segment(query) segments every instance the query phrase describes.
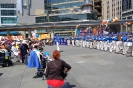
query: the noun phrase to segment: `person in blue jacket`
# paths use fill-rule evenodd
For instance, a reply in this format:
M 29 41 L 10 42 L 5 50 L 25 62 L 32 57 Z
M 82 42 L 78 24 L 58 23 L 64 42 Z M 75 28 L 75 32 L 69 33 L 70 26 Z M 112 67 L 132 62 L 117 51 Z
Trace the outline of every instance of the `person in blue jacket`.
M 109 36 L 109 52 L 113 53 L 112 52 L 113 48 L 113 42 L 112 44 L 113 39 L 113 35 L 111 33 Z
M 103 52 L 104 48 L 104 35 L 101 35 L 101 41 L 100 48 Z
M 91 34 L 89 37 L 89 48 L 92 49 L 93 47 L 92 38 L 93 38 Z
M 127 51 L 127 44 L 128 34 L 129 33 L 125 32 L 122 38 L 122 42 L 123 50 L 123 55 L 125 55 Z
M 93 48 L 96 49 L 97 43 L 97 36 L 95 34 L 93 37 Z
M 30 56 L 28 60 L 28 65 L 27 63 L 28 68 L 36 68 L 37 70 L 37 72 L 42 68 L 40 56 L 41 55 L 39 49 L 38 50 L 39 45 L 35 44 L 34 47 L 34 51 L 33 49 L 30 53 Z

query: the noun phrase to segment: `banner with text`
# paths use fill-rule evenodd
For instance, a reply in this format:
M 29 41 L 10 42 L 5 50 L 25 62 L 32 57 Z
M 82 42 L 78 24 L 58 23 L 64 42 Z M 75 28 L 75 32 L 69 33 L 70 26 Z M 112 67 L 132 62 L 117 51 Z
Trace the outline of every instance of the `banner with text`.
M 44 39 L 50 39 L 50 34 L 39 34 L 38 40 L 39 38 L 39 40 Z

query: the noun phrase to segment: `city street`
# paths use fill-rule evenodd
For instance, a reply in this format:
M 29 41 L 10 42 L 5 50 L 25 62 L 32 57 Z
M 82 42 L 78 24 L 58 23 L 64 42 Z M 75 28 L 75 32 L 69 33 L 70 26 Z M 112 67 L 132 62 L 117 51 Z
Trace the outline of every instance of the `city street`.
M 133 57 L 127 57 L 124 55 L 106 52 L 94 49 L 85 48 L 68 46 L 60 46 L 61 52 L 61 59 L 65 60 L 66 62 L 72 66 L 72 68 L 70 72 L 69 71 L 68 76 L 66 79 L 67 85 L 68 83 L 69 88 L 132 88 L 133 84 Z M 42 78 L 39 78 L 35 77 L 36 68 L 28 68 L 23 64 L 21 64 L 17 62 L 15 62 L 14 65 L 15 66 L 7 67 L 0 67 L 0 88 L 47 88 L 46 80 L 42 80 Z M 43 49 L 46 51 L 50 52 L 51 56 L 52 54 L 52 53 L 56 48 L 56 46 L 47 46 Z M 13 60 L 14 62 L 15 60 L 15 59 Z

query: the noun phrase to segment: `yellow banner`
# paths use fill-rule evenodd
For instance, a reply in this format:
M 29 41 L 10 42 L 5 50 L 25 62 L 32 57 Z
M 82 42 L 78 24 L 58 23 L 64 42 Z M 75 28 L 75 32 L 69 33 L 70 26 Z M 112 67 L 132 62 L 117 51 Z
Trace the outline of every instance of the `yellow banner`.
M 44 39 L 49 39 L 50 38 L 50 34 L 39 34 L 39 39 L 38 37 L 39 40 Z

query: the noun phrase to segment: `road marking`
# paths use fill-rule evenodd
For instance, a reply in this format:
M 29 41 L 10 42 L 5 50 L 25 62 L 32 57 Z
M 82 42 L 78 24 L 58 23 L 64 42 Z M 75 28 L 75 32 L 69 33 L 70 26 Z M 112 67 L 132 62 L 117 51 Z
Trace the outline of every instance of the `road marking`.
M 76 62 L 79 63 L 85 63 L 85 61 L 78 61 L 80 62 Z

